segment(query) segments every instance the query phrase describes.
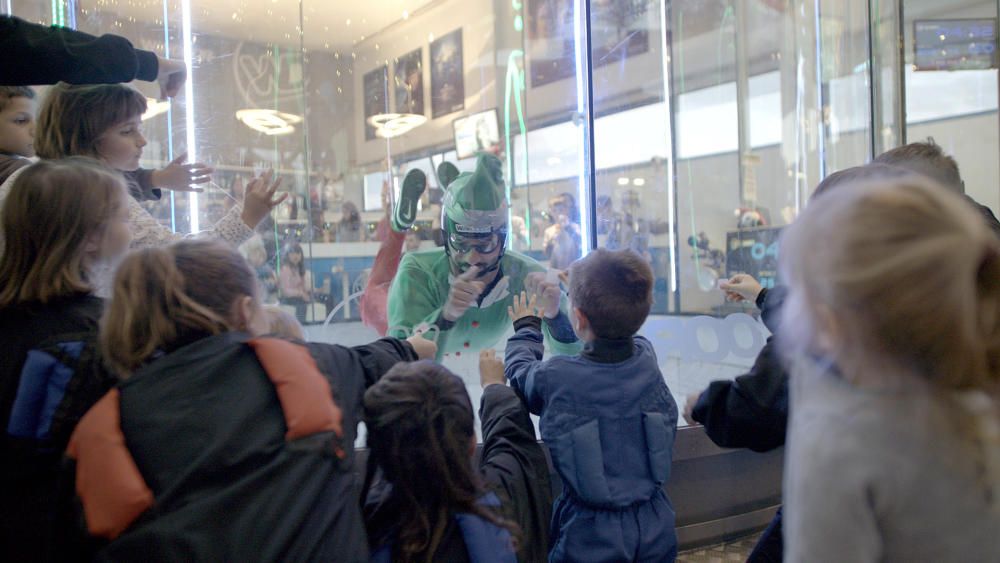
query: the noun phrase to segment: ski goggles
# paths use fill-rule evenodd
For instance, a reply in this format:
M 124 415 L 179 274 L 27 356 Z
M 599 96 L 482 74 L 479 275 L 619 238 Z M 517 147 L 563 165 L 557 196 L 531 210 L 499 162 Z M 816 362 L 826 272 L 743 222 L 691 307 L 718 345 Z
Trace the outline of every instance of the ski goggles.
M 456 253 L 467 253 L 473 250 L 480 254 L 488 254 L 493 252 L 500 246 L 501 242 L 500 235 L 493 233 L 484 237 L 470 237 L 455 233 L 449 234 L 449 245 Z

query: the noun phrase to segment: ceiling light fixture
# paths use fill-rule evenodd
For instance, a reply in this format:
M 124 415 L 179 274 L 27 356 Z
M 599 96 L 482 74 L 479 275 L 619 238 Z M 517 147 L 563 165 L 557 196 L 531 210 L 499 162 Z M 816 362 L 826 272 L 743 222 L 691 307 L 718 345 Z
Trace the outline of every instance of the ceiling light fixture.
M 427 122 L 427 116 L 415 114 L 387 113 L 372 116 L 367 119 L 368 124 L 375 128 L 377 136 L 383 138 L 394 138 L 405 134 L 417 127 Z
M 236 112 L 236 118 L 241 121 L 250 128 L 254 130 L 270 136 L 290 134 L 295 131 L 294 124 L 301 123 L 303 119 L 301 116 L 267 109 L 244 109 Z

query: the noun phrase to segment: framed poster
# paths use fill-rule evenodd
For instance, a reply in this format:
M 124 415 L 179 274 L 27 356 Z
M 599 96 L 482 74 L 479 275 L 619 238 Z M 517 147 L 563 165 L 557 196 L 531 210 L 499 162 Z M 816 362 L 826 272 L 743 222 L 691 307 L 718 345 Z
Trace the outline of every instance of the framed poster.
M 526 49 L 529 61 L 532 88 L 540 86 L 573 76 L 575 69 L 573 0 L 530 0 L 528 4 L 527 33 L 528 44 Z
M 531 86 L 536 87 L 572 77 L 575 71 L 574 0 L 530 0 L 528 7 L 527 31 Z M 650 2 L 646 0 L 591 0 L 592 55 L 594 68 L 621 61 L 625 58 L 649 51 L 648 23 Z
M 395 113 L 410 114 L 424 115 L 424 93 L 422 47 L 395 59 L 394 68 L 394 75 Z
M 479 152 L 497 153 L 500 141 L 500 135 L 496 108 L 455 119 L 453 125 L 456 151 L 458 159 L 468 158 Z
M 365 140 L 372 140 L 376 138 L 375 128 L 368 124 L 368 118 L 376 115 L 388 113 L 387 80 L 387 67 L 383 66 L 364 74 L 363 79 L 363 97 Z
M 464 74 L 462 36 L 462 30 L 460 28 L 435 40 L 430 46 L 432 118 L 436 118 L 464 109 Z
M 647 52 L 649 48 L 649 29 L 655 29 L 657 24 L 650 22 L 650 6 L 656 5 L 648 0 L 591 0 L 591 23 L 593 59 L 595 67 L 622 62 L 629 57 Z

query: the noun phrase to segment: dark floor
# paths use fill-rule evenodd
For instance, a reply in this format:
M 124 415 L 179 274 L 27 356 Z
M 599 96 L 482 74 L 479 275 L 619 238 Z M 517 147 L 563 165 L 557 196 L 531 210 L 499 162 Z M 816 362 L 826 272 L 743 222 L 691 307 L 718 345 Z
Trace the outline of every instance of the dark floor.
M 744 562 L 754 546 L 760 534 L 756 533 L 745 537 L 735 539 L 725 543 L 707 546 L 680 552 L 677 559 L 677 563 L 731 563 Z

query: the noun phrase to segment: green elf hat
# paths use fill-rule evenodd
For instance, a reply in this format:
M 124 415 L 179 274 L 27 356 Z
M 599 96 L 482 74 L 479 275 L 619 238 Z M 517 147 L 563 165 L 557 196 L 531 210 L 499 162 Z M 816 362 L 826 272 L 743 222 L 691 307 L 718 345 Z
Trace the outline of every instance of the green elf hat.
M 496 232 L 504 235 L 507 231 L 508 217 L 508 205 L 502 173 L 502 163 L 496 156 L 485 153 L 479 153 L 475 170 L 471 173 L 463 172 L 448 186 L 442 202 L 442 226 L 447 235 L 457 235 L 469 237 L 484 237 Z

